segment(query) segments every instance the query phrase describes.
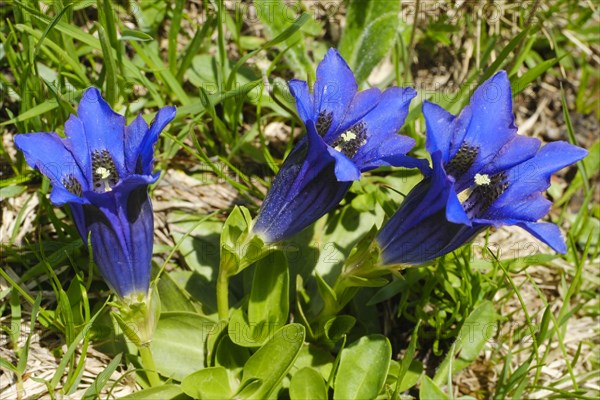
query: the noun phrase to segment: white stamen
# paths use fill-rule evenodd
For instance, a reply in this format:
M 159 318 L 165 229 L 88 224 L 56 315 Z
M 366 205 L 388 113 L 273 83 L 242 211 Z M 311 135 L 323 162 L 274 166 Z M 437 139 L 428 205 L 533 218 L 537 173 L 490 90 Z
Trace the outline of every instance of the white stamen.
M 111 175 L 111 171 L 108 169 L 104 167 L 97 167 L 96 172 L 100 177 L 104 186 L 104 191 L 107 192 L 111 191 L 112 189 L 109 184 L 108 179 Z
M 100 176 L 102 180 L 105 180 L 109 178 L 111 174 L 110 170 L 104 167 L 99 167 L 96 169 L 96 173 Z
M 482 174 L 477 173 L 474 177 L 475 184 L 479 186 L 484 185 L 489 185 L 491 182 L 489 175 L 485 174 L 482 175 Z
M 351 130 L 345 131 L 347 132 L 342 133 L 341 137 L 344 142 L 348 142 L 354 139 L 356 139 L 357 135 Z

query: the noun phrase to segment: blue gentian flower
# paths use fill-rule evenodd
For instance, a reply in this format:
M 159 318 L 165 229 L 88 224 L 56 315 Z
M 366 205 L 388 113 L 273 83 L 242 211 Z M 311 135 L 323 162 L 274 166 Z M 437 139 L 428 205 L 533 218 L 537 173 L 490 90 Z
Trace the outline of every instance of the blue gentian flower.
M 152 207 L 147 191 L 148 186 L 158 179 L 159 174 L 152 174 L 153 162 L 153 149 L 160 132 L 175 116 L 175 107 L 165 107 L 160 110 L 149 128 L 140 114 L 128 127 L 124 117 L 114 112 L 101 96 L 97 88 L 89 88 L 84 93 L 78 109 L 78 117 L 71 115 L 65 124 L 65 139 L 54 133 L 43 132 L 16 135 L 15 145 L 24 153 L 27 163 L 32 167 L 38 169 L 52 181 L 53 188 L 49 199 L 56 205 L 69 204 L 77 228 L 84 242 L 90 237 L 94 260 L 107 283 L 119 296 L 124 297 L 138 293 L 146 295 L 149 287 L 153 238 L 153 218 Z
M 518 135 L 512 111 L 512 97 L 510 85 L 506 72 L 500 71 L 475 91 L 468 106 L 456 117 L 433 103 L 424 102 L 423 108 L 427 132 L 427 149 L 432 158 L 433 172 L 408 194 L 400 208 L 377 235 L 383 264 L 420 264 L 453 251 L 490 226 L 515 225 L 524 229 L 559 253 L 566 253 L 565 243 L 558 227 L 551 223 L 537 221 L 549 212 L 552 203 L 542 194 L 550 185 L 551 174 L 585 157 L 588 151 L 564 142 L 553 142 L 541 147 L 538 139 Z
M 276 242 L 290 237 L 307 227 L 331 210 L 339 203 L 354 181 L 360 179 L 361 173 L 382 166 L 428 167 L 421 162 L 405 155 L 415 144 L 414 139 L 397 134 L 407 115 L 410 102 L 417 94 L 413 89 L 393 87 L 382 92 L 375 87 L 359 92 L 353 73 L 347 64 L 335 49 L 330 49 L 317 69 L 315 83 L 311 94 L 306 81 L 294 80 L 288 82 L 291 92 L 295 98 L 298 113 L 306 128 L 307 134 L 295 147 L 284 162 L 262 206 L 253 230 L 267 242 Z

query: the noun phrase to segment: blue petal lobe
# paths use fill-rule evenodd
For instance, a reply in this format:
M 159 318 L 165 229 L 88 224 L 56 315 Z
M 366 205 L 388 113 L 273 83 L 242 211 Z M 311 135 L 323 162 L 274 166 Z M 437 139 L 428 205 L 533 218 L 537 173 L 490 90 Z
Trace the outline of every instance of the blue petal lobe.
M 530 159 L 536 155 L 541 143 L 539 139 L 517 135 L 499 150 L 498 153 L 490 163 L 483 165 L 483 168 L 478 172 L 482 174 L 491 174 L 511 168 Z
M 366 143 L 361 147 L 352 160 L 364 171 L 383 165 L 391 165 L 390 161 L 409 161 L 401 157 L 395 157 L 405 155 L 415 144 L 414 139 L 397 134 L 404 123 L 411 100 L 417 95 L 413 89 L 407 88 L 393 87 L 384 92 L 377 107 L 365 116 L 361 121 L 366 124 L 367 134 Z
M 518 225 L 530 233 L 535 237 L 548 245 L 554 250 L 559 253 L 564 254 L 568 251 L 563 237 L 558 227 L 554 223 L 538 222 L 522 222 L 517 224 Z
M 124 155 L 124 137 L 126 120 L 122 115 L 115 113 L 102 97 L 98 89 L 91 87 L 84 92 L 78 108 L 78 116 L 82 123 L 84 128 L 88 146 L 90 152 L 95 150 L 99 151 L 106 150 L 110 153 L 120 176 L 126 175 Z
M 50 200 L 53 204 L 58 206 L 66 204 L 77 203 L 82 204 L 86 203 L 85 199 L 74 194 L 70 192 L 63 187 L 59 185 L 54 185 L 50 194 Z
M 299 80 L 293 79 L 288 83 L 291 94 L 293 95 L 296 101 L 296 107 L 301 120 L 305 122 L 309 120 L 316 120 L 319 115 L 315 115 L 314 108 L 313 99 L 312 95 L 309 90 L 307 82 Z
M 138 153 L 139 155 L 136 164 L 136 173 L 139 173 L 138 163 L 141 163 L 141 173 L 148 175 L 152 173 L 153 164 L 154 146 L 158 139 L 159 134 L 166 126 L 169 123 L 173 120 L 176 114 L 176 107 L 168 106 L 160 109 L 151 124 L 139 147 Z
M 474 170 L 481 170 L 480 166 L 490 162 L 500 149 L 516 135 L 517 129 L 514 123 L 514 116 L 512 110 L 512 94 L 509 80 L 505 71 L 500 71 L 475 90 L 470 102 L 472 117 L 464 141 L 468 144 L 479 148 L 479 153 Z
M 343 120 L 339 126 L 333 130 L 329 130 L 329 133 L 323 137 L 326 143 L 331 143 L 336 139 L 344 132 L 351 128 L 362 119 L 364 123 L 363 117 L 370 115 L 378 104 L 382 96 L 381 91 L 377 88 L 370 88 L 361 92 L 357 92 L 352 101 L 345 112 Z
M 140 113 L 126 128 L 125 133 L 125 163 L 128 172 L 132 174 L 136 173 L 136 166 L 139 156 L 139 148 L 148 130 L 148 126 Z
M 504 201 L 499 204 L 493 204 L 484 214 L 481 219 L 489 220 L 489 223 L 495 226 L 499 226 L 503 224 L 511 224 L 506 221 L 508 220 L 535 221 L 545 216 L 550 210 L 552 203 L 540 192 L 536 192 L 524 198 L 515 198 L 510 201 Z
M 557 171 L 578 161 L 585 157 L 588 153 L 586 150 L 561 141 L 557 141 L 548 144 L 542 147 L 534 157 L 510 169 L 508 173 L 509 184 L 507 189 L 498 199 L 494 204 L 497 208 L 501 208 L 511 204 L 520 199 L 528 198 L 532 193 L 544 191 L 550 186 L 551 175 Z
M 78 163 L 83 173 L 87 180 L 87 187 L 92 183 L 91 159 L 84 128 L 82 123 L 75 115 L 70 115 L 69 119 L 65 122 L 65 126 L 64 128 L 67 139 L 63 142 L 69 151 L 71 152 Z
M 337 180 L 345 182 L 359 180 L 361 176 L 361 172 L 359 168 L 349 159 L 345 155 L 338 151 L 328 146 L 327 150 L 331 156 L 335 159 L 335 166 L 334 170 Z
M 469 226 L 472 225 L 471 221 L 465 211 L 457 196 L 456 192 L 454 190 L 450 190 L 446 207 L 446 216 L 447 220 L 453 223 L 462 224 Z
M 448 162 L 451 142 L 453 132 L 451 128 L 455 117 L 440 106 L 425 100 L 422 106 L 422 110 L 426 124 L 426 134 L 427 138 L 426 143 L 426 148 L 429 153 L 432 154 L 436 151 L 441 151 L 442 153 L 444 162 Z
M 70 151 L 66 148 L 63 141 L 57 134 L 53 133 L 39 132 L 41 133 L 22 134 L 16 135 L 14 140 L 17 147 L 24 153 L 27 163 L 33 168 L 37 168 L 43 174 L 49 178 L 54 186 L 58 186 L 64 188 L 63 181 L 71 176 L 79 182 L 83 190 L 86 190 L 87 182 L 77 162 Z M 57 200 L 62 201 L 59 197 Z
M 347 109 L 354 97 L 357 91 L 357 85 L 352 71 L 344 60 L 335 49 L 329 49 L 323 60 L 319 65 L 316 72 L 316 81 L 314 85 L 314 99 L 315 109 L 313 115 L 317 115 L 322 111 L 332 113 L 332 122 L 329 132 L 336 131 L 344 119 Z

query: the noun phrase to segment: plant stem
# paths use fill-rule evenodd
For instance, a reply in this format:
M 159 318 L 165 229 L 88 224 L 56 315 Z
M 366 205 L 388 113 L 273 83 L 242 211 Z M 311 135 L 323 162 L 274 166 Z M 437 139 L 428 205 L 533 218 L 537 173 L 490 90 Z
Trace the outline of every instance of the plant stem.
M 148 345 L 143 345 L 138 347 L 138 348 L 146 374 L 151 387 L 159 386 L 161 382 L 158 374 L 156 368 L 154 360 L 150 349 Z
M 227 320 L 229 315 L 228 291 L 229 277 L 224 269 L 220 267 L 218 275 L 216 290 L 218 315 L 220 320 Z

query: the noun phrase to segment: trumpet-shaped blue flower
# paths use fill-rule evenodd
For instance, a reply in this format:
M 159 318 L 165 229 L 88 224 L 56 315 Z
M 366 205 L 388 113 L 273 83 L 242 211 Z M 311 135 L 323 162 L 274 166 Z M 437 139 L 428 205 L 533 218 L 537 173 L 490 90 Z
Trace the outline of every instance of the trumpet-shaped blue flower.
M 89 235 L 96 264 L 109 286 L 121 297 L 137 293 L 146 294 L 149 286 L 153 240 L 153 219 L 152 206 L 147 193 L 148 185 L 158 180 L 158 174 L 152 174 L 153 162 L 153 149 L 160 132 L 175 116 L 175 107 L 163 107 L 149 127 L 140 115 L 127 127 L 124 117 L 114 112 L 101 96 L 97 88 L 89 88 L 84 93 L 78 109 L 78 117 L 72 115 L 65 124 L 65 139 L 54 133 L 43 132 L 17 135 L 14 140 L 30 166 L 38 169 L 52 181 L 53 188 L 49 199 L 56 205 L 69 204 L 77 228 L 85 243 Z
M 417 94 L 413 89 L 394 87 L 382 92 L 375 87 L 359 92 L 355 78 L 349 67 L 336 50 L 330 49 L 317 69 L 316 80 L 312 93 L 306 81 L 294 80 L 288 82 L 291 92 L 295 98 L 297 111 L 306 128 L 307 134 L 295 147 L 284 162 L 262 206 L 253 230 L 267 242 L 274 242 L 288 238 L 304 229 L 331 210 L 339 203 L 354 181 L 360 179 L 361 173 L 382 166 L 427 167 L 421 162 L 405 155 L 415 144 L 414 139 L 397 134 L 407 115 L 410 102 Z
M 425 101 L 423 108 L 427 132 L 427 150 L 432 155 L 433 172 L 409 193 L 399 209 L 379 233 L 376 239 L 381 248 L 382 262 L 386 264 L 419 264 L 451 252 L 465 243 L 488 226 L 517 225 L 558 252 L 566 253 L 566 246 L 558 227 L 551 223 L 537 221 L 549 212 L 552 203 L 542 194 L 550 185 L 551 174 L 586 157 L 587 151 L 564 142 L 553 142 L 541 147 L 538 139 L 518 135 L 512 111 L 512 95 L 509 81 L 505 72 L 500 71 L 475 91 L 468 106 L 456 117 L 434 104 Z

